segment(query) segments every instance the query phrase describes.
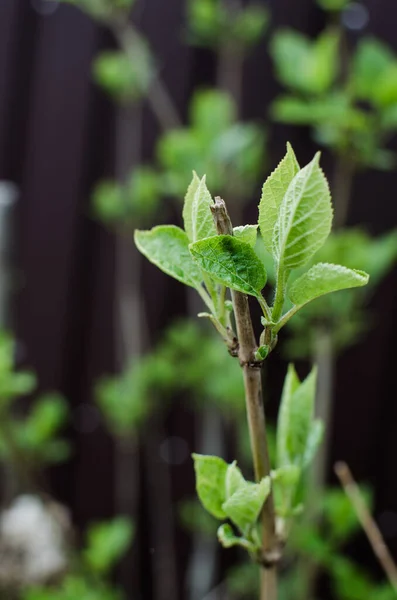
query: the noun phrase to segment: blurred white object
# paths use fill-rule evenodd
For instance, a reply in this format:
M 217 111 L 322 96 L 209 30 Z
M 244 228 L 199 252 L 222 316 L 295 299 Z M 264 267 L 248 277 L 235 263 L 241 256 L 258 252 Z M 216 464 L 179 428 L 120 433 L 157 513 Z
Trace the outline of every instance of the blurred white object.
M 10 507 L 2 512 L 0 516 L 0 583 L 4 585 L 17 585 L 44 582 L 62 573 L 67 568 L 67 559 L 65 538 L 69 523 L 69 518 L 65 508 L 53 503 L 44 503 L 39 497 L 32 495 L 23 495 L 16 498 Z

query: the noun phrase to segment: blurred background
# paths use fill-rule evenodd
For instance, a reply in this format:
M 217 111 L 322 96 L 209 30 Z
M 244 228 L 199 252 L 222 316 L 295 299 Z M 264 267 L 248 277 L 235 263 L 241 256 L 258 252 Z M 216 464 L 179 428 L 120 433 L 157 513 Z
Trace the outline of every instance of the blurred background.
M 397 559 L 397 385 L 395 376 L 397 323 L 397 45 L 396 38 L 397 8 L 392 0 L 299 0 L 242 1 L 238 0 L 0 0 L 0 322 L 3 332 L 0 337 L 0 597 L 8 600 L 225 599 L 256 598 L 256 575 L 235 550 L 223 551 L 216 540 L 217 524 L 195 503 L 192 451 L 237 458 L 249 476 L 251 469 L 245 429 L 245 413 L 239 369 L 208 326 L 196 317 L 203 306 L 188 290 L 139 257 L 132 240 L 134 229 L 181 222 L 182 201 L 194 169 L 206 177 L 210 191 L 226 199 L 235 225 L 256 222 L 262 183 L 283 157 L 288 139 L 303 166 L 320 147 L 335 206 L 334 231 L 320 258 L 370 272 L 370 288 L 342 292 L 312 303 L 283 335 L 264 374 L 266 411 L 274 425 L 287 364 L 292 359 L 303 376 L 315 360 L 320 370 L 316 412 L 328 423 L 324 443 L 311 477 L 318 502 L 298 524 L 282 570 L 281 600 L 395 598 L 332 471 L 335 460 L 346 460 L 363 489 L 388 546 Z

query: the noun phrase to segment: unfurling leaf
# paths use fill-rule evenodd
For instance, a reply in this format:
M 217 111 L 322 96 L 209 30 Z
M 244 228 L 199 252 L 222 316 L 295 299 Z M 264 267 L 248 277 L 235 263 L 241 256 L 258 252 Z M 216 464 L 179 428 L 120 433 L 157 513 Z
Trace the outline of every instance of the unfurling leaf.
M 290 184 L 285 195 L 280 207 L 278 219 L 275 226 L 273 240 L 273 254 L 280 268 L 287 271 L 304 265 L 324 243 L 330 232 L 332 221 L 331 197 L 327 181 L 319 165 L 319 152 L 308 165 L 299 171 Z
M 239 240 L 249 244 L 250 246 L 254 248 L 256 243 L 257 237 L 257 231 L 258 225 L 246 225 L 244 226 L 233 227 L 233 235 Z
M 229 548 L 235 546 L 240 546 L 246 549 L 253 551 L 255 550 L 255 546 L 247 540 L 238 536 L 236 536 L 232 528 L 229 524 L 222 524 L 218 529 L 217 536 L 219 541 L 224 548 Z
M 294 504 L 294 498 L 301 474 L 301 469 L 295 465 L 284 465 L 271 473 L 272 485 L 275 503 L 275 507 L 277 515 L 284 518 L 291 516 L 295 507 Z
M 235 460 L 233 463 L 229 465 L 227 470 L 225 482 L 225 494 L 227 499 L 231 497 L 240 487 L 246 483 L 241 471 L 237 465 Z
M 224 512 L 241 531 L 243 533 L 247 532 L 256 522 L 262 509 L 264 503 L 270 493 L 271 483 L 269 477 L 265 477 L 260 483 L 254 483 L 245 481 L 237 490 L 222 506 Z
M 192 255 L 202 270 L 208 273 L 214 279 L 229 288 L 258 297 L 265 284 L 267 278 L 265 270 L 260 260 L 250 245 L 237 239 L 233 236 L 219 235 L 194 243 L 189 246 Z
M 295 465 L 304 468 L 313 457 L 321 438 L 322 428 L 314 418 L 314 406 L 316 386 L 316 371 L 315 367 L 301 384 L 296 374 L 294 367 L 290 364 L 284 385 L 277 427 L 277 464 L 279 468 L 288 465 Z
M 196 477 L 196 489 L 200 500 L 206 510 L 215 517 L 219 519 L 225 519 L 227 516 L 222 507 L 225 500 L 225 482 L 228 465 L 225 461 L 218 457 L 193 454 Z
M 272 253 L 273 247 L 273 231 L 278 218 L 281 204 L 290 183 L 299 170 L 299 166 L 293 150 L 289 142 L 287 145 L 287 153 L 276 168 L 267 179 L 263 186 L 261 198 L 259 206 L 259 225 L 264 245 L 269 252 Z
M 212 198 L 207 188 L 205 180 L 205 176 L 200 180 L 194 172 L 192 181 L 189 187 L 185 199 L 183 210 L 184 227 L 190 241 L 195 242 L 202 239 L 217 235 L 217 233 L 210 208 L 213 203 Z
M 369 275 L 362 271 L 350 269 L 344 266 L 325 263 L 317 263 L 304 274 L 293 282 L 288 294 L 291 301 L 296 305 L 301 306 L 322 295 L 344 289 L 363 286 L 367 284 L 369 279 Z
M 166 273 L 185 284 L 196 288 L 201 285 L 202 277 L 200 270 L 192 258 L 189 251 L 189 241 L 185 232 L 181 229 L 172 225 L 156 226 L 149 231 L 144 231 L 136 230 L 134 236 L 135 244 L 142 254 L 150 261 Z

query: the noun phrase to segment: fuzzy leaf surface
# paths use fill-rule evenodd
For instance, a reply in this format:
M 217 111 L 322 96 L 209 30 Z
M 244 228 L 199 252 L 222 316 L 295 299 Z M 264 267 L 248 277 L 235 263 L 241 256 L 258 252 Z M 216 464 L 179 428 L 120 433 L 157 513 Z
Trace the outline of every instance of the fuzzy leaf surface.
M 229 499 L 223 504 L 222 509 L 237 527 L 244 533 L 249 528 L 256 523 L 264 503 L 270 492 L 271 483 L 269 477 L 265 477 L 260 483 L 254 483 L 245 481 Z
M 189 241 L 186 233 L 181 229 L 172 225 L 156 226 L 148 231 L 144 231 L 136 230 L 134 236 L 135 244 L 142 254 L 151 262 L 167 274 L 185 284 L 196 288 L 201 285 L 202 275 L 196 263 L 193 261 L 189 251 Z
M 259 206 L 259 225 L 264 245 L 271 254 L 273 250 L 273 231 L 278 218 L 281 204 L 289 186 L 294 177 L 299 172 L 299 166 L 293 150 L 289 142 L 287 145 L 287 153 L 276 168 L 267 179 L 263 185 L 261 198 Z
M 289 291 L 289 298 L 295 305 L 302 306 L 320 296 L 333 292 L 344 289 L 365 286 L 369 280 L 369 275 L 363 271 L 350 269 L 344 266 L 325 263 L 317 263 L 299 278 L 294 281 Z
M 254 248 L 256 243 L 257 237 L 257 233 L 258 225 L 246 225 L 244 226 L 238 226 L 233 228 L 233 235 L 239 240 L 249 244 L 250 246 Z
M 319 153 L 309 164 L 299 171 L 290 184 L 280 207 L 279 216 L 275 226 L 273 240 L 273 254 L 280 268 L 288 271 L 301 266 L 305 264 L 325 242 L 330 232 L 333 217 L 330 192 L 327 181 L 319 165 Z
M 190 241 L 195 242 L 201 239 L 217 235 L 217 233 L 210 208 L 213 203 L 211 195 L 207 188 L 205 176 L 200 180 L 194 172 L 192 181 L 189 187 L 185 199 L 183 210 L 184 227 Z
M 229 465 L 222 459 L 218 457 L 195 454 L 193 454 L 194 464 L 196 476 L 196 489 L 200 500 L 206 510 L 211 514 L 218 519 L 225 519 L 227 516 L 222 507 L 225 500 L 225 481 L 227 470 Z
M 194 243 L 189 246 L 191 254 L 202 270 L 208 273 L 213 279 L 228 287 L 246 294 L 258 296 L 265 285 L 267 278 L 266 272 L 260 260 L 250 245 L 237 239 L 233 236 L 219 235 Z

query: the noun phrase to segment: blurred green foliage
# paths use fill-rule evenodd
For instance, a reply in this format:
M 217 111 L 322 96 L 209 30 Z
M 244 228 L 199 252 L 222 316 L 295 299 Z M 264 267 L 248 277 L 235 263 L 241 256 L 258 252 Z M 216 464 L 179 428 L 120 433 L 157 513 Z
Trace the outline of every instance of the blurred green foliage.
M 148 166 L 140 166 L 135 168 L 124 184 L 120 184 L 114 180 L 104 180 L 98 183 L 92 195 L 93 212 L 105 223 L 110 226 L 118 225 L 123 229 L 130 227 L 143 226 L 147 223 L 152 221 L 153 216 L 159 209 L 161 194 L 161 178 L 155 170 Z
M 188 0 L 187 22 L 189 42 L 195 45 L 217 49 L 222 46 L 228 46 L 233 53 L 237 48 L 245 51 L 257 44 L 266 32 L 270 18 L 267 8 L 260 3 L 253 3 L 243 7 L 240 3 L 226 2 L 222 0 Z
M 68 418 L 68 409 L 66 401 L 57 393 L 42 394 L 33 401 L 28 412 L 17 411 L 16 400 L 20 397 L 30 394 L 36 389 L 36 379 L 32 371 L 18 371 L 15 367 L 15 341 L 10 334 L 1 331 L 0 336 L 0 429 L 3 433 L 0 437 L 0 459 L 7 461 L 11 461 L 17 470 L 23 463 L 23 468 L 35 472 L 46 465 L 63 461 L 69 456 L 70 450 L 68 442 L 59 437 L 60 433 Z
M 264 168 L 265 133 L 262 126 L 252 123 L 242 123 L 237 121 L 237 110 L 233 99 L 226 93 L 214 90 L 199 90 L 193 95 L 189 113 L 189 126 L 166 133 L 159 141 L 157 152 L 159 162 L 163 172 L 164 189 L 170 196 L 183 197 L 191 179 L 191 174 L 194 169 L 200 177 L 206 173 L 208 186 L 232 198 L 248 199 Z
M 157 217 L 161 206 L 160 199 L 166 197 L 183 198 L 191 178 L 192 171 L 196 170 L 199 175 L 206 173 L 209 184 L 220 193 L 240 202 L 250 197 L 265 166 L 265 144 L 266 138 L 264 130 L 259 124 L 238 122 L 236 107 L 231 97 L 226 93 L 213 90 L 200 90 L 193 95 L 190 110 L 189 125 L 180 129 L 171 130 L 160 137 L 157 146 L 158 167 L 140 166 L 135 168 L 124 184 L 109 180 L 100 182 L 94 191 L 92 199 L 95 215 L 109 225 L 127 227 L 141 227 Z
M 317 0 L 317 4 L 324 10 L 332 12 L 336 11 L 337 12 L 341 11 L 347 7 L 350 4 L 351 0 Z
M 238 363 L 229 356 L 220 340 L 195 323 L 187 320 L 177 322 L 169 328 L 153 352 L 137 360 L 120 376 L 106 378 L 99 382 L 96 389 L 97 401 L 109 427 L 116 435 L 127 436 L 141 431 L 151 414 L 156 413 L 167 407 L 169 401 L 178 395 L 188 393 L 190 401 L 201 407 L 207 403 L 215 404 L 226 416 L 231 415 L 233 419 L 237 412 L 244 415 L 244 389 Z
M 111 521 L 98 523 L 90 526 L 87 532 L 85 545 L 81 552 L 72 557 L 72 568 L 57 585 L 44 587 L 33 587 L 26 590 L 23 594 L 21 600 L 122 600 L 126 597 L 121 591 L 113 587 L 109 580 L 112 570 L 128 549 L 133 539 L 133 527 L 130 520 L 122 517 L 118 517 Z
M 317 525 L 297 519 L 291 533 L 291 542 L 286 559 L 286 565 L 280 576 L 280 600 L 290 600 L 294 598 L 304 598 L 310 600 L 306 587 L 305 576 L 308 570 L 302 568 L 302 562 L 318 565 L 327 576 L 331 587 L 339 600 L 363 600 L 363 598 L 374 598 L 384 600 L 392 600 L 395 596 L 393 589 L 387 583 L 379 583 L 372 579 L 366 570 L 358 566 L 344 551 L 344 545 L 360 532 L 360 524 L 349 500 L 340 488 L 329 488 L 320 500 L 317 507 L 322 515 L 321 522 Z M 250 564 L 238 564 L 229 571 L 227 578 L 227 587 L 235 598 L 256 598 L 258 594 L 258 584 L 255 566 Z M 371 505 L 371 495 L 368 489 L 362 488 L 367 504 Z
M 277 121 L 290 124 L 311 126 L 316 142 L 328 147 L 357 167 L 392 168 L 395 163 L 394 154 L 385 147 L 391 135 L 395 133 L 397 126 L 397 56 L 383 43 L 376 39 L 365 37 L 360 40 L 350 58 L 346 54 L 344 41 L 340 29 L 327 28 L 314 41 L 299 32 L 291 30 L 281 30 L 275 33 L 271 43 L 271 53 L 274 63 L 275 74 L 289 93 L 276 99 L 271 108 L 272 117 Z M 294 68 L 298 60 L 300 68 Z
M 106 51 L 99 54 L 95 59 L 93 63 L 93 76 L 95 81 L 113 98 L 122 104 L 127 104 L 135 101 L 141 98 L 148 90 L 152 76 L 153 68 L 151 54 L 146 44 L 140 39 L 139 42 L 135 42 L 136 48 L 135 52 L 136 56 L 135 60 L 131 60 L 127 53 L 122 50 Z
M 135 0 L 58 0 L 66 4 L 70 4 L 78 7 L 84 12 L 94 19 L 101 21 L 110 21 L 116 18 L 125 18 L 129 13 L 135 2 Z
M 354 265 L 357 269 L 365 269 L 370 275 L 369 285 L 365 288 L 360 288 L 340 291 L 336 294 L 321 297 L 302 309 L 288 325 L 293 336 L 286 341 L 286 349 L 289 356 L 297 358 L 309 358 L 313 355 L 314 341 L 318 329 L 325 331 L 331 336 L 333 348 L 338 352 L 356 342 L 359 336 L 367 331 L 373 325 L 365 307 L 381 281 L 397 262 L 397 230 L 374 239 L 362 230 L 351 228 L 334 232 L 329 238 L 324 246 L 315 256 L 315 261 L 337 264 L 341 262 L 350 268 Z

